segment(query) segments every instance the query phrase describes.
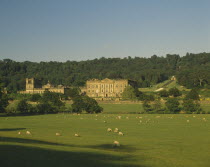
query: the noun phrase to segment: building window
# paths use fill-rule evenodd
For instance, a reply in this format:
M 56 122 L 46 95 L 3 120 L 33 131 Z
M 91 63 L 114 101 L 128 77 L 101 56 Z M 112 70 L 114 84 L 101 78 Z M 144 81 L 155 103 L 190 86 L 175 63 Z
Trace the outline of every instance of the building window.
M 100 92 L 103 92 L 103 88 L 102 91 Z

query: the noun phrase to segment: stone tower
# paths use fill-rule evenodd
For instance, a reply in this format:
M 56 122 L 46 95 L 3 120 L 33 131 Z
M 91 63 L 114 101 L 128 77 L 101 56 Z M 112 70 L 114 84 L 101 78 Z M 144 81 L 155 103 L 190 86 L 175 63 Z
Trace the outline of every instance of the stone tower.
M 35 83 L 34 78 L 26 78 L 26 90 L 33 90 L 34 88 Z

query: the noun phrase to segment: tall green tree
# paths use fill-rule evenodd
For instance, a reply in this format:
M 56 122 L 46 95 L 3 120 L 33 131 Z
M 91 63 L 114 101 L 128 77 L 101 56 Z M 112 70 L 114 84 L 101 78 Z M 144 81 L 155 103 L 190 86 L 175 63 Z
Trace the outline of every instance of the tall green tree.
M 125 100 L 136 100 L 137 98 L 135 92 L 136 92 L 134 88 L 131 86 L 127 86 L 124 90 L 122 94 L 122 99 Z
M 0 83 L 0 113 L 4 113 L 5 112 L 5 108 L 9 105 L 7 94 L 3 91 L 1 80 Z

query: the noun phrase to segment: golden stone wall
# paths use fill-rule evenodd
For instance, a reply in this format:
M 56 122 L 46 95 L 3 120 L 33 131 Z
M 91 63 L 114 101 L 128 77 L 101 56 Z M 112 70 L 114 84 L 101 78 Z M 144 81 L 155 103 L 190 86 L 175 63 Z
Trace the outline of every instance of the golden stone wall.
M 86 93 L 89 97 L 100 98 L 119 98 L 121 97 L 123 92 L 125 88 L 128 84 L 128 80 L 112 80 L 107 78 L 103 80 L 92 79 L 94 80 L 88 80 L 86 83 Z

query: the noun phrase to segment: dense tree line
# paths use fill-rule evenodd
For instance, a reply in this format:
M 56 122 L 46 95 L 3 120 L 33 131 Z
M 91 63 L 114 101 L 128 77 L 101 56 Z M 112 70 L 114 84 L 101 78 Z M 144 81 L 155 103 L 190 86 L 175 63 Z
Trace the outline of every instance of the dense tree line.
M 199 94 L 197 89 L 193 89 L 189 92 L 181 99 L 180 99 L 177 97 L 182 95 L 181 94 L 178 89 L 174 88 L 172 88 L 168 90 L 170 97 L 168 95 L 167 97 L 164 101 L 164 103 L 161 103 L 160 98 L 162 94 L 163 93 L 159 93 L 159 95 L 160 97 L 155 100 L 151 101 L 152 100 L 145 100 L 143 101 L 143 105 L 144 113 L 148 113 L 153 114 L 153 113 L 157 114 L 167 114 L 171 113 L 173 114 L 180 113 L 180 112 L 189 114 L 196 113 L 198 114 L 203 113 L 203 114 L 207 113 L 209 114 L 210 112 L 207 112 L 203 111 L 199 102 L 200 98 L 199 99 Z M 165 97 L 167 96 L 163 96 L 161 97 Z
M 73 101 L 73 104 L 69 106 L 65 104 L 65 102 L 61 100 L 64 95 L 62 94 L 46 91 L 41 95 L 39 94 L 33 94 L 28 96 L 24 96 L 15 102 L 9 105 L 8 101 L 5 101 L 5 98 L 2 96 L 4 92 L 0 92 L 0 113 L 13 114 L 19 115 L 24 114 L 30 115 L 33 114 L 48 114 L 64 112 L 69 113 L 81 113 L 83 112 L 91 114 L 94 113 L 101 113 L 103 110 L 103 108 L 99 106 L 97 101 L 85 95 L 81 94 L 80 95 L 79 89 L 75 88 L 70 88 L 65 96 Z
M 25 77 L 34 77 L 42 80 L 42 84 L 46 84 L 49 79 L 52 84 L 58 85 L 61 84 L 68 86 L 81 86 L 85 85 L 86 80 L 94 78 L 101 79 L 108 78 L 112 79 L 121 78 L 134 80 L 138 82 L 138 87 L 148 87 L 168 79 L 174 74 L 177 78 L 179 83 L 189 88 L 198 87 L 209 87 L 210 83 L 210 53 L 190 54 L 187 53 L 183 58 L 178 55 L 166 55 L 166 57 L 159 57 L 155 55 L 150 58 L 145 58 L 137 57 L 133 58 L 129 57 L 123 58 L 105 58 L 76 62 L 77 61 L 55 62 L 31 62 L 27 61 L 23 62 L 18 62 L 8 59 L 0 60 L 0 77 L 5 87 L 10 91 L 25 90 Z

